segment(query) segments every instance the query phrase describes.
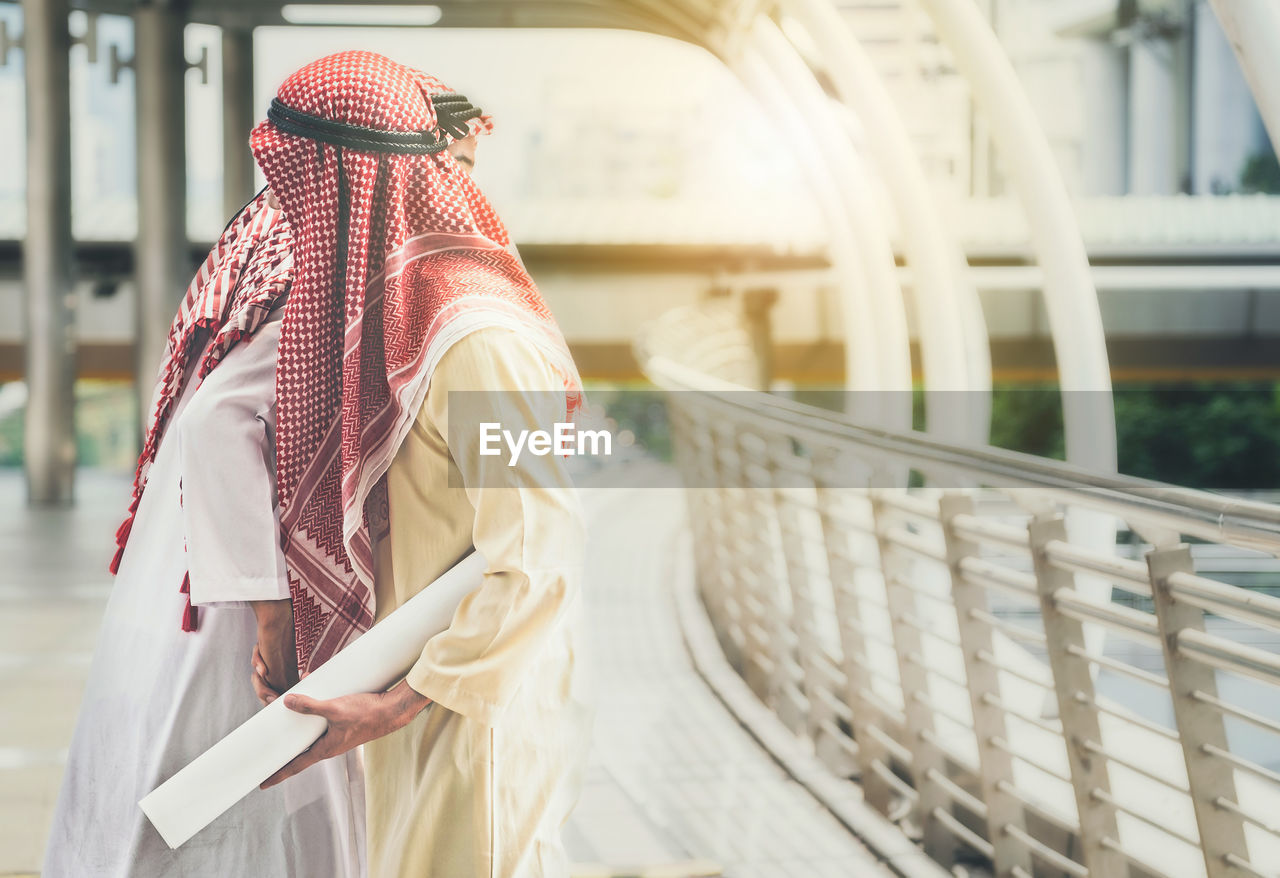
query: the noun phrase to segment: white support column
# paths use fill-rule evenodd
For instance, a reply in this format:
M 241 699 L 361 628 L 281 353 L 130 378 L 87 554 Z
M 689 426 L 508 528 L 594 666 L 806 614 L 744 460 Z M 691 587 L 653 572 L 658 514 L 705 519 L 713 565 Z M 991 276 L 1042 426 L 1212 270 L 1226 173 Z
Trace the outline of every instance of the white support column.
M 1174 574 L 1195 572 L 1188 545 L 1184 544 L 1152 550 L 1147 556 L 1155 613 L 1158 620 L 1173 711 L 1185 759 L 1191 799 L 1196 817 L 1208 878 L 1237 878 L 1251 873 L 1235 867 L 1234 862 L 1249 862 L 1243 822 L 1239 814 L 1219 805 L 1220 801 L 1238 806 L 1234 771 L 1229 764 L 1215 757 L 1212 753 L 1229 751 L 1223 715 L 1210 703 L 1218 698 L 1215 669 L 1183 654 L 1179 649 L 1179 637 L 1185 632 L 1204 633 L 1206 611 L 1180 600 L 1170 591 L 1169 580 Z
M 845 472 L 838 455 L 825 452 L 815 463 L 814 477 L 817 507 L 839 628 L 842 656 L 842 668 L 846 683 L 845 701 L 851 710 L 850 727 L 857 746 L 856 758 L 864 797 L 873 808 L 886 815 L 891 811 L 894 793 L 878 772 L 888 770 L 890 757 L 883 743 L 874 731 L 878 724 L 878 707 L 871 702 L 872 682 L 869 653 L 863 633 L 864 623 L 857 583 L 859 564 L 850 538 L 852 530 L 847 519 L 849 498 L 855 491 L 829 485 L 830 474 Z
M 732 564 L 725 538 L 725 526 L 728 519 L 725 486 L 720 482 L 712 433 L 706 421 L 706 413 L 696 411 L 696 406 L 671 396 L 673 434 L 680 457 L 694 532 L 699 591 L 727 659 L 736 668 L 741 670 L 743 662 L 739 599 L 733 589 Z
M 831 235 L 830 259 L 840 292 L 845 353 L 845 387 L 857 393 L 870 392 L 881 388 L 880 365 L 880 345 L 871 323 L 863 318 L 870 310 L 867 292 L 869 285 L 862 256 L 855 244 L 855 235 L 838 201 L 838 187 L 814 138 L 797 138 L 794 144 L 811 191 L 822 212 Z M 776 117 L 781 130 L 794 130 L 796 125 L 808 124 L 790 101 L 790 95 L 757 51 L 747 50 L 736 63 L 735 69 L 740 79 L 759 99 L 762 110 Z
M 847 220 L 860 261 L 866 288 L 855 297 L 846 292 L 844 299 L 846 338 L 853 339 L 862 326 L 869 330 L 877 345 L 879 380 L 876 404 L 867 406 L 879 424 L 892 429 L 910 429 L 912 373 L 905 296 L 899 281 L 894 254 L 874 185 L 862 159 L 833 111 L 837 105 L 823 92 L 807 66 L 772 20 L 761 18 L 755 24 L 753 42 L 781 81 L 829 168 L 835 196 Z M 850 381 L 850 389 L 861 389 Z
M 991 133 L 1004 167 L 1028 218 L 1033 246 L 1044 274 L 1044 295 L 1062 392 L 1066 458 L 1072 463 L 1099 473 L 1115 473 L 1117 464 L 1115 416 L 1109 364 L 1100 309 L 1084 243 L 1062 175 L 1034 111 L 1008 57 L 974 0 L 920 0 L 972 89 L 973 97 L 991 123 Z M 1076 541 L 1107 552 L 1114 552 L 1115 524 L 1114 517 L 1077 508 L 1070 513 L 1070 530 Z M 1100 580 L 1080 579 L 1079 586 L 1095 599 L 1110 593 L 1108 584 Z M 1089 626 L 1086 635 L 1091 648 L 1101 649 L 1105 632 L 1100 626 Z
M 981 551 L 976 544 L 959 535 L 953 524 L 958 515 L 974 513 L 972 496 L 959 493 L 946 493 L 939 500 L 939 511 L 945 540 L 960 641 L 978 748 L 981 797 L 987 809 L 988 838 L 993 846 L 993 866 L 996 878 L 1014 878 L 1018 874 L 1033 875 L 1033 864 L 1027 847 L 1004 829 L 1010 825 L 1025 831 L 1023 806 L 1010 792 L 1014 784 L 1012 757 L 1005 751 L 992 745 L 991 741 L 1008 739 L 997 668 L 980 656 L 995 654 L 992 627 L 978 614 L 989 612 L 985 590 L 969 583 L 962 575 L 960 565 L 965 558 L 978 557 Z
M 1263 119 L 1274 148 L 1280 148 L 1280 5 L 1273 0 L 1210 0 L 1238 58 Z
M 835 713 L 823 697 L 826 686 L 823 670 L 823 646 L 819 628 L 819 611 L 814 596 L 814 573 L 809 564 L 804 507 L 811 483 L 794 459 L 788 460 L 789 448 L 780 453 L 772 453 L 769 468 L 773 484 L 773 503 L 777 516 L 784 567 L 792 604 L 793 629 L 796 635 L 796 658 L 803 672 L 803 690 L 808 707 L 802 732 L 813 742 L 816 753 L 824 750 L 823 741 L 827 736 L 826 728 L 834 726 L 836 719 Z
M 1119 850 L 1119 835 L 1115 808 L 1108 801 L 1111 792 L 1108 766 L 1105 757 L 1094 751 L 1103 747 L 1098 711 L 1094 706 L 1095 694 L 1091 664 L 1086 657 L 1084 625 L 1058 611 L 1055 596 L 1060 590 L 1074 589 L 1074 574 L 1053 566 L 1047 557 L 1046 546 L 1052 541 L 1067 541 L 1065 520 L 1058 515 L 1044 515 L 1033 519 L 1029 526 L 1029 542 L 1040 601 L 1047 655 L 1052 674 L 1079 820 L 1083 860 L 1091 876 L 1121 876 L 1128 873 L 1128 865 Z
M 888 609 L 897 659 L 906 719 L 906 746 L 911 750 L 913 782 L 918 794 L 917 816 L 922 828 L 924 850 L 947 869 L 954 863 L 960 844 L 944 823 L 951 810 L 951 801 L 936 778 L 947 774 L 944 754 L 936 742 L 936 732 L 927 670 L 914 657 L 924 656 L 920 634 L 911 620 L 919 616 L 910 582 L 910 566 L 904 557 L 905 551 L 894 543 L 889 534 L 895 515 L 880 497 L 880 489 L 872 489 L 871 499 Z
M 780 571 L 773 567 L 778 557 L 772 554 L 775 547 L 758 490 L 750 484 L 745 453 L 737 423 L 722 422 L 710 425 L 717 482 L 722 487 L 723 541 L 726 564 L 726 590 L 737 607 L 741 655 L 740 673 L 757 696 L 770 707 L 775 707 L 777 690 L 783 671 L 781 664 L 782 654 L 776 627 L 779 618 L 776 590 L 782 585 Z
M 1116 471 L 1115 427 L 1109 366 L 1100 311 L 1083 240 L 1056 160 L 1008 56 L 973 0 L 920 0 L 972 89 L 974 98 L 991 123 L 991 132 L 1003 164 L 1027 214 L 1033 245 L 1045 277 L 1044 291 L 1063 396 L 1067 459 L 1073 463 L 1103 473 Z
M 729 611 L 724 616 L 725 633 L 729 643 L 725 651 L 746 682 L 752 686 L 759 678 L 760 649 L 753 647 L 753 627 L 756 618 L 751 606 L 748 584 L 742 568 L 749 562 L 741 544 L 743 497 L 731 464 L 727 459 L 733 442 L 732 432 L 712 418 L 703 424 L 707 463 L 715 490 L 714 504 L 718 512 L 715 541 L 718 553 L 714 592 L 718 592 L 722 603 Z
M 792 707 L 801 690 L 803 673 L 796 660 L 796 636 L 792 627 L 791 601 L 774 501 L 766 441 L 762 436 L 743 431 L 743 424 L 734 424 L 733 453 L 736 462 L 734 475 L 741 490 L 742 515 L 738 551 L 746 563 L 739 569 L 747 590 L 748 617 L 752 619 L 747 642 L 757 638 L 762 646 L 759 665 L 762 675 L 761 699 L 782 716 L 785 710 L 794 732 L 799 721 Z
M 72 502 L 76 453 L 74 427 L 74 388 L 76 361 L 74 294 L 72 284 L 73 252 L 71 230 L 71 152 L 68 0 L 23 0 L 27 154 L 27 231 L 23 246 L 22 272 L 25 297 L 25 376 L 29 390 L 24 429 L 24 461 L 29 501 L 34 504 L 67 504 Z
M 957 441 L 985 443 L 989 437 L 990 349 L 978 294 L 968 279 L 964 255 L 954 236 L 950 235 L 903 123 L 874 66 L 830 0 L 785 0 L 783 5 L 818 48 L 835 89 L 871 134 L 868 146 L 893 198 L 907 259 L 911 267 L 925 378 L 927 428 L 938 436 Z M 961 395 L 950 391 L 972 391 Z
M 137 312 L 138 322 L 135 363 L 141 418 L 147 421 L 151 390 L 176 308 L 185 290 L 191 271 L 186 232 L 185 84 L 184 22 L 179 11 L 167 4 L 140 6 L 134 11 L 135 46 L 134 73 L 137 102 L 138 224 L 135 255 L 138 295 Z
M 668 397 L 674 452 L 683 483 L 690 525 L 692 529 L 698 591 L 726 658 L 736 668 L 742 668 L 742 658 L 738 640 L 734 636 L 736 606 L 729 592 L 726 571 L 730 568 L 726 562 L 722 536 L 722 524 L 725 518 L 712 445 L 704 414 L 698 412 L 677 394 Z

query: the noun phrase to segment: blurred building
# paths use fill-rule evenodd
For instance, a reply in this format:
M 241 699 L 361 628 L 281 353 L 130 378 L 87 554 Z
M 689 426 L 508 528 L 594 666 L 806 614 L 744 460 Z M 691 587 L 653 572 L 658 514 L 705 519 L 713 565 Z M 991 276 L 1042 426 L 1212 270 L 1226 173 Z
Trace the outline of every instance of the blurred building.
M 766 287 L 780 293 L 771 318 L 778 376 L 802 383 L 837 383 L 844 373 L 840 304 L 828 263 L 826 231 L 792 145 L 808 132 L 776 130 L 767 112 L 718 61 L 700 49 L 646 34 L 594 31 L 471 31 L 420 29 L 259 28 L 254 41 L 253 109 L 260 118 L 278 80 L 304 61 L 337 48 L 366 46 L 440 72 L 490 105 L 500 121 L 477 174 L 505 216 L 590 379 L 625 380 L 639 377 L 630 348 L 634 327 L 676 305 L 711 295 Z M 1115 379 L 1280 378 L 1280 198 L 1280 172 L 1225 36 L 1205 0 L 982 0 L 1045 129 L 1072 194 L 1093 262 Z M 841 10 L 880 70 L 909 129 L 948 226 L 957 230 L 982 296 L 997 381 L 1052 380 L 1055 363 L 1025 219 L 1008 189 L 986 122 L 915 0 L 846 0 Z M 135 377 L 138 310 L 131 242 L 137 231 L 134 72 L 121 64 L 133 55 L 133 22 L 126 16 L 95 16 L 95 59 L 81 46 L 72 48 L 73 230 L 77 241 L 78 375 L 125 382 Z M 225 222 L 222 35 L 217 26 L 187 25 L 185 56 L 202 67 L 185 75 L 186 231 L 192 266 Z M 22 375 L 23 321 L 17 262 L 24 233 L 23 52 L 5 52 L 0 70 L 0 381 Z M 12 36 L 22 30 L 20 7 L 0 2 L 0 18 Z M 891 230 L 898 222 L 883 191 L 865 192 Z M 77 13 L 72 30 L 85 32 L 90 21 Z
M 981 0 L 1034 105 L 1070 188 L 1079 196 L 1222 194 L 1274 189 L 1278 181 L 1260 166 L 1276 164 L 1262 121 L 1226 37 L 1207 0 Z M 940 185 L 966 196 L 986 197 L 1004 194 L 1005 185 L 984 121 L 972 108 L 965 82 L 956 74 L 927 17 L 911 2 L 852 2 L 844 4 L 850 21 L 875 56 L 911 126 L 917 146 Z

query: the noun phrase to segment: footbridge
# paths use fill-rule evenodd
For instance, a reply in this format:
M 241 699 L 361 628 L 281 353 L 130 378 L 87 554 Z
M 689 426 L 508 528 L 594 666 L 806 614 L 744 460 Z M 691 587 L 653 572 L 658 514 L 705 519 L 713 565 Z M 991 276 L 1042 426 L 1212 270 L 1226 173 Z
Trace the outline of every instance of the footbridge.
M 1280 288 L 1272 196 L 1187 191 L 1213 138 L 1163 144 L 1129 101 L 1121 188 L 1078 208 L 1043 107 L 1035 107 L 994 22 L 1015 4 L 982 0 L 442 0 L 434 4 L 287 4 L 257 0 L 25 0 L 0 6 L 0 72 L 20 70 L 25 103 L 23 221 L 0 221 L 0 262 L 21 269 L 0 338 L 0 453 L 19 442 L 21 463 L 0 473 L 0 873 L 33 874 L 38 862 L 109 582 L 101 569 L 129 474 L 78 465 L 77 378 L 98 357 L 96 378 L 150 376 L 201 242 L 187 224 L 187 69 L 221 80 L 221 201 L 231 211 L 253 193 L 254 170 L 243 147 L 255 117 L 255 33 L 344 21 L 420 28 L 633 30 L 695 45 L 732 73 L 753 101 L 766 158 L 792 154 L 820 226 L 745 244 L 693 216 L 674 239 L 635 241 L 580 216 L 568 234 L 539 238 L 552 199 L 515 209 L 531 269 L 557 313 L 574 313 L 569 338 L 589 383 L 604 384 L 637 367 L 662 400 L 662 445 L 582 479 L 592 530 L 586 593 L 601 691 L 591 768 L 567 837 L 577 876 L 991 876 L 1012 878 L 1278 878 L 1280 862 L 1280 505 L 1118 475 L 1113 373 L 1099 289 L 1242 293 L 1228 345 L 1263 352 L 1231 363 L 1273 368 L 1274 304 L 1257 293 Z M 1280 8 L 1269 0 L 1054 1 L 1052 34 L 1086 35 L 1107 64 L 1124 52 L 1124 80 L 1154 82 L 1172 117 L 1186 122 L 1190 58 L 1212 26 L 1264 139 L 1280 137 Z M 72 61 L 83 57 L 98 78 L 132 83 L 137 181 L 118 239 L 86 242 L 73 235 Z M 1063 462 L 992 447 L 993 292 L 1030 292 L 1026 305 L 1062 403 Z M 810 308 L 836 355 L 841 392 L 820 406 L 780 374 L 775 320 L 780 303 Z M 78 342 L 119 285 L 131 290 L 108 351 Z M 630 279 L 615 310 L 581 293 L 605 267 Z M 217 63 L 183 54 L 188 24 L 218 28 Z M 605 322 L 633 337 L 624 353 L 598 342 Z M 132 416 L 93 411 L 127 445 Z M 102 38 L 108 17 L 129 32 L 128 49 Z M 965 118 L 962 150 L 938 109 Z M 685 286 L 656 291 L 663 271 Z M 1200 110 L 1223 109 L 1212 88 Z
M 822 766 L 800 769 L 836 812 L 853 795 L 914 838 L 936 863 L 981 874 L 1099 876 L 1272 875 L 1280 863 L 1275 687 L 1280 681 L 1280 599 L 1200 572 L 1223 552 L 1272 566 L 1280 547 L 1280 507 L 1093 471 L 982 445 L 946 442 L 924 433 L 873 428 L 857 418 L 749 389 L 758 370 L 749 326 L 729 302 L 672 313 L 643 332 L 637 345 L 647 373 L 667 394 L 676 454 L 688 508 L 698 611 L 706 614 L 724 660 L 755 698 L 739 699 L 742 721 L 771 729 L 760 741 L 785 753 L 798 745 Z

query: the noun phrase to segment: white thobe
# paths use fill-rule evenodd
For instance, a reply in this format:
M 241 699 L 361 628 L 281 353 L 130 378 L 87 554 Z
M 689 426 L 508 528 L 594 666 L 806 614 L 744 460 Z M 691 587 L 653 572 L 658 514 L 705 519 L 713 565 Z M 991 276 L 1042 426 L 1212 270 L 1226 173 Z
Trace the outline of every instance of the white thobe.
M 275 367 L 281 308 L 251 337 L 238 343 L 204 380 L 189 379 L 157 451 L 110 598 L 91 669 L 46 852 L 43 878 L 198 878 L 224 876 L 263 878 L 343 878 L 365 874 L 363 781 L 355 754 L 327 761 L 268 791 L 254 791 L 176 851 L 170 850 L 137 806 L 137 801 L 260 709 L 250 682 L 250 656 L 257 637 L 256 619 L 247 601 L 289 597 L 275 507 L 274 451 Z M 200 606 L 197 631 L 180 630 L 186 598 L 179 586 L 189 570 L 192 602 Z

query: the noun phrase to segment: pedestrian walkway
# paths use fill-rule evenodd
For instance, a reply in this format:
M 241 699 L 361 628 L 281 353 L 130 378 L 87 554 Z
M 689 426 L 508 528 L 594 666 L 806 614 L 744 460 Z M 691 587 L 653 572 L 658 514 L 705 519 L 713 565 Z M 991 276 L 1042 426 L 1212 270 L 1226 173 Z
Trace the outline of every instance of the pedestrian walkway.
M 580 878 L 629 875 L 675 878 L 721 874 L 735 878 L 817 878 L 890 874 L 850 832 L 771 760 L 714 696 L 693 667 L 684 646 L 668 586 L 684 521 L 683 505 L 670 470 L 643 463 L 605 488 L 584 487 L 583 499 L 591 525 L 586 594 L 598 699 L 595 739 L 584 792 L 565 835 Z M 128 485 L 125 478 L 86 471 L 79 480 L 79 504 L 72 510 L 27 510 L 19 472 L 0 474 L 0 608 L 0 874 L 33 872 L 38 866 L 93 643 L 110 582 L 103 568 Z

